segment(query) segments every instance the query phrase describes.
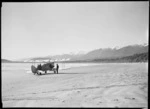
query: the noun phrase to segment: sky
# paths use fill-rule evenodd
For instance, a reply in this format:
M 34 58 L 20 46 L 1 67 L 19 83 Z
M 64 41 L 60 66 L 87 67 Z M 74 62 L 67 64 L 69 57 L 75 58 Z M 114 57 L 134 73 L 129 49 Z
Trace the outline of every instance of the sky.
M 135 2 L 25 2 L 21 3 L 17 2 L 12 3 L 2 2 L 1 27 L 1 42 L 2 58 L 12 60 L 24 58 L 43 56 L 62 54 L 66 54 L 66 53 L 83 51 L 87 52 L 96 49 L 103 48 L 107 48 L 121 47 L 134 44 L 139 44 L 148 43 L 149 17 L 149 1 L 141 2 Z

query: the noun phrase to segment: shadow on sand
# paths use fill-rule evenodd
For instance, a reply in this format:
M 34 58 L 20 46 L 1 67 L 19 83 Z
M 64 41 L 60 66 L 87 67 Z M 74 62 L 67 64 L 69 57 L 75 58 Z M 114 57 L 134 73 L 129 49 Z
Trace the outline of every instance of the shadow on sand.
M 57 73 L 60 74 L 84 74 L 82 73 Z
M 74 74 L 86 74 L 84 73 L 63 73 L 59 72 L 61 73 L 56 74 L 58 73 L 47 73 L 41 74 L 41 76 L 46 75 L 55 75 L 66 74 L 66 75 L 71 74 L 71 75 Z M 40 75 L 39 74 L 39 76 L 40 76 Z

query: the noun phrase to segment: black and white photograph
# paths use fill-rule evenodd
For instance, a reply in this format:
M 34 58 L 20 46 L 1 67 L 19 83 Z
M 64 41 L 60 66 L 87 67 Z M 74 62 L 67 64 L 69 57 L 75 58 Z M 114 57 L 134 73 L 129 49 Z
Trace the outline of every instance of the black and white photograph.
M 53 1 L 49 2 L 2 2 L 1 7 L 1 83 L 2 107 L 55 107 L 59 108 L 64 107 L 70 107 L 85 108 L 89 107 L 110 108 L 137 108 L 148 109 L 148 69 L 149 29 L 149 1 L 89 1 L 71 2 L 67 1 L 61 2 L 56 2 Z

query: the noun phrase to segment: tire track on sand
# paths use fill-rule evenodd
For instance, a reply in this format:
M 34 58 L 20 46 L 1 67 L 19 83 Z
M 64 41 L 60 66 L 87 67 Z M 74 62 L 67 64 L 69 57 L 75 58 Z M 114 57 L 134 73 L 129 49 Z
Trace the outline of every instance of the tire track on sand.
M 1 97 L 4 99 L 2 99 L 3 101 L 14 100 L 26 100 L 24 99 L 28 100 L 43 99 L 53 99 L 55 98 L 47 97 L 33 97 L 35 98 L 31 97 L 20 97 L 16 98 L 15 96 L 20 96 L 31 95 L 35 94 L 50 93 L 57 92 L 68 91 L 83 90 L 92 89 L 105 88 L 120 87 L 129 86 L 133 86 L 137 85 L 135 86 L 142 85 L 146 85 L 144 84 L 132 84 L 128 85 L 117 85 L 103 86 L 88 87 L 75 88 L 67 89 L 56 90 L 52 91 L 48 91 L 35 93 L 26 93 L 18 95 L 10 95 Z

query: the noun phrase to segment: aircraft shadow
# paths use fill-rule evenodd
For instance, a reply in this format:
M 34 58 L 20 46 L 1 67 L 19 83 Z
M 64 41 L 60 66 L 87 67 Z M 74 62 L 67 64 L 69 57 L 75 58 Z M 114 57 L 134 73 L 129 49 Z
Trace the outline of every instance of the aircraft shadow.
M 58 73 L 49 73 L 41 74 L 42 76 L 45 75 L 57 75 L 64 74 L 68 75 L 69 74 L 69 75 L 76 74 L 84 74 L 86 73 L 63 73 L 59 72 L 61 73 L 56 74 Z

